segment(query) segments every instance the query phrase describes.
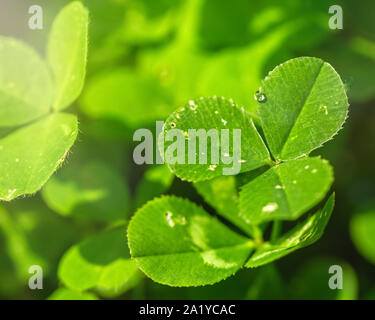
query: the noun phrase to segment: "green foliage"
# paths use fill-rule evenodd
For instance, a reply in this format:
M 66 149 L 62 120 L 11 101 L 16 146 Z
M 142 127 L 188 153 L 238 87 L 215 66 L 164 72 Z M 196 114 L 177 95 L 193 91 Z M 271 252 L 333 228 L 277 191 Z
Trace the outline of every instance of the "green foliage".
M 78 133 L 78 122 L 75 116 L 68 114 L 55 112 L 48 114 L 53 106 L 55 110 L 59 110 L 71 103 L 76 99 L 82 88 L 84 80 L 86 60 L 88 13 L 80 2 L 74 2 L 63 9 L 56 19 L 48 40 L 48 61 L 54 73 L 54 80 L 53 84 L 47 64 L 27 45 L 10 38 L 0 37 L 0 53 L 3 66 L 0 83 L 1 89 L 0 99 L 1 113 L 0 127 L 9 127 L 0 137 L 0 199 L 9 201 L 21 195 L 35 193 L 43 186 L 53 173 L 63 162 Z
M 54 75 L 56 87 L 56 98 L 53 106 L 55 110 L 60 110 L 65 108 L 73 102 L 78 97 L 82 90 L 84 82 L 86 69 L 87 50 L 88 42 L 88 12 L 80 2 L 76 1 L 66 6 L 59 14 L 54 21 L 50 35 L 47 48 L 47 58 Z
M 164 166 L 158 166 L 151 168 L 145 172 L 143 177 L 137 186 L 136 190 L 135 205 L 136 209 L 140 207 L 148 201 L 166 192 L 171 185 L 174 177 L 172 173 L 169 171 L 168 167 L 163 165 Z
M 226 278 L 234 273 L 243 265 L 253 248 L 253 241 L 236 234 L 216 219 L 212 217 L 201 208 L 186 200 L 174 197 L 163 197 L 150 202 L 140 209 L 130 223 L 128 231 L 129 245 L 132 257 L 143 272 L 157 282 L 174 286 L 194 286 L 210 284 Z
M 367 0 L 360 6 L 349 0 L 343 0 L 344 30 L 332 30 L 327 26 L 329 2 L 316 0 L 293 0 L 257 2 L 245 0 L 81 0 L 38 0 L 43 9 L 43 30 L 28 30 L 26 16 L 19 17 L 19 6 L 30 7 L 27 0 L 4 0 L 9 20 L 0 26 L 0 92 L 0 201 L 0 215 L 0 299 L 7 299 L 190 299 L 374 299 L 373 194 L 375 177 L 372 142 L 375 138 L 373 105 L 375 96 L 373 76 L 375 68 L 373 1 Z M 242 129 L 241 174 L 221 175 L 228 164 L 136 166 L 132 161 L 132 134 L 139 128 L 151 129 L 156 139 L 154 121 L 166 119 L 165 133 L 174 128 Z M 27 290 L 28 267 L 37 264 L 43 268 L 44 290 Z M 336 207 L 325 236 L 315 245 L 279 261 L 285 255 L 311 244 L 320 238 L 332 212 L 335 196 L 327 197 L 333 182 L 333 165 L 335 173 Z M 330 265 L 343 267 L 343 290 L 331 290 L 328 285 Z M 347 93 L 352 106 L 345 130 L 335 141 L 327 143 L 341 129 L 348 113 Z M 79 115 L 79 126 L 76 116 L 61 112 L 68 108 Z M 22 199 L 23 195 L 33 194 L 41 188 L 42 194 Z M 189 99 L 198 107 L 191 109 Z
M 246 264 L 246 267 L 257 267 L 280 258 L 298 249 L 305 247 L 314 243 L 321 237 L 333 210 L 334 204 L 334 194 L 328 200 L 322 209 L 288 232 L 276 240 L 264 243 L 259 247 Z
M 42 194 L 45 201 L 50 208 L 64 216 L 73 216 L 79 218 L 89 219 L 101 221 L 109 221 L 124 220 L 130 207 L 130 197 L 128 187 L 124 183 L 117 171 L 103 162 L 93 161 L 80 165 L 70 164 L 57 173 L 46 185 L 43 189 Z
M 29 125 L 16 130 L 7 135 L 0 140 L 0 161 L 2 164 L 0 168 L 0 199 L 9 201 L 21 195 L 34 193 L 38 191 L 65 159 L 67 152 L 74 142 L 78 133 L 78 126 L 76 117 L 69 114 L 55 113 Z
M 0 103 L 0 127 L 10 127 L 24 124 L 33 120 L 49 112 L 50 107 L 53 99 L 53 89 L 52 80 L 47 65 L 32 48 L 17 40 L 10 38 L 0 37 Z
M 67 251 L 60 262 L 58 274 L 60 279 L 68 288 L 79 291 L 84 291 L 90 289 L 95 289 L 100 295 L 111 297 L 121 294 L 138 283 L 139 277 L 138 271 L 133 261 L 131 261 L 126 242 L 126 235 L 124 232 L 124 227 L 118 227 L 93 236 L 74 246 Z
M 118 69 L 111 71 L 106 71 L 105 73 L 97 75 L 91 79 L 80 102 L 81 110 L 94 119 L 99 118 L 115 119 L 131 127 L 135 127 L 140 124 L 146 122 L 162 117 L 166 117 L 171 110 L 168 105 L 169 101 L 167 95 L 163 93 L 163 90 L 154 79 L 147 76 L 141 76 L 127 69 Z M 143 95 L 146 91 L 150 95 Z
M 371 263 L 375 264 L 375 243 L 374 239 L 375 235 L 375 214 L 374 210 L 369 210 L 355 215 L 352 219 L 350 226 L 351 236 L 354 243 L 358 251 Z
M 334 205 L 334 195 L 330 197 L 323 208 L 292 229 L 279 237 L 279 220 L 295 220 L 319 203 L 326 195 L 333 181 L 333 170 L 326 160 L 315 157 L 310 158 L 305 156 L 331 138 L 340 128 L 347 115 L 348 104 L 345 89 L 340 78 L 331 66 L 319 59 L 303 57 L 290 60 L 276 68 L 266 78 L 256 95 L 259 105 L 260 121 L 274 161 L 248 113 L 230 100 L 215 97 L 192 100 L 169 116 L 159 138 L 159 147 L 171 171 L 183 180 L 195 182 L 195 187 L 208 203 L 217 210 L 218 214 L 247 234 L 249 238 L 234 243 L 231 235 L 216 229 L 213 221 L 208 228 L 208 214 L 188 201 L 175 198 L 163 198 L 155 199 L 137 211 L 129 226 L 129 244 L 132 256 L 145 274 L 155 281 L 173 286 L 193 286 L 211 284 L 226 278 L 242 267 L 257 267 L 280 258 L 296 250 L 312 244 L 320 238 L 331 215 Z M 228 164 L 222 159 L 214 159 L 213 155 L 217 150 L 219 155 L 239 157 L 240 172 L 247 172 L 267 165 L 271 167 L 263 173 L 238 180 L 233 177 L 227 177 L 224 170 Z M 231 147 L 223 151 L 222 138 L 215 139 L 208 133 L 211 128 L 233 130 L 229 139 Z M 257 225 L 274 220 L 274 229 L 268 242 L 263 239 L 263 228 Z M 202 142 L 190 129 L 204 129 L 203 137 L 207 142 L 207 148 L 202 150 L 196 146 Z M 234 129 L 241 129 L 241 150 L 235 147 Z M 218 234 L 214 242 L 208 242 L 214 232 Z M 222 252 L 223 248 L 230 248 L 230 254 Z M 210 265 L 216 266 L 216 270 L 209 270 Z M 183 159 L 176 159 L 176 149 L 179 155 Z M 151 240 L 146 239 L 147 234 L 152 234 Z M 194 271 L 187 274 L 186 267 Z M 176 132 L 172 139 L 167 135 Z
M 51 279 L 57 268 L 57 261 L 68 247 L 78 239 L 78 227 L 69 225 L 67 221 L 62 220 L 53 212 L 49 210 L 36 198 L 28 198 L 20 200 L 6 203 L 0 207 L 0 237 L 5 237 L 1 241 L 4 245 L 1 252 L 8 255 L 12 266 L 9 277 L 13 279 L 16 284 L 18 278 L 21 282 L 22 288 L 30 275 L 28 272 L 29 267 L 33 265 L 39 265 L 43 268 L 45 277 L 50 277 Z M 0 278 L 2 283 L 7 282 L 1 273 Z M 2 263 L 2 268 L 6 265 Z
M 333 170 L 327 161 L 315 157 L 313 158 L 304 158 L 292 161 L 285 162 L 273 167 L 244 186 L 240 193 L 240 216 L 254 224 L 277 219 L 286 220 L 294 220 L 318 203 L 323 199 L 330 187 L 333 181 Z
M 264 97 L 265 101 L 259 105 L 259 113 L 262 126 L 272 154 L 277 161 L 293 159 L 309 153 L 334 136 L 342 126 L 347 116 L 348 108 L 348 102 L 344 86 L 339 76 L 329 64 L 317 58 L 302 57 L 290 60 L 274 69 L 264 80 L 259 91 Z
M 208 204 L 215 208 L 218 213 L 243 231 L 250 235 L 252 235 L 254 231 L 253 227 L 248 224 L 239 216 L 238 203 L 239 199 L 238 194 L 236 176 L 221 176 L 210 180 L 195 183 L 194 186 L 198 192 Z
M 215 98 L 203 98 L 196 100 L 191 100 L 183 107 L 168 117 L 163 129 L 164 136 L 159 136 L 159 148 L 163 150 L 162 143 L 164 144 L 165 156 L 167 163 L 173 172 L 180 178 L 184 180 L 195 182 L 212 179 L 223 174 L 223 169 L 234 166 L 232 164 L 225 164 L 223 160 L 219 165 L 212 165 L 212 149 L 217 148 L 219 157 L 227 157 L 236 154 L 239 159 L 235 159 L 241 167 L 241 172 L 253 170 L 270 162 L 270 157 L 266 147 L 255 127 L 254 123 L 245 111 L 229 100 L 213 97 Z M 184 143 L 182 144 L 177 141 L 178 145 L 185 148 L 185 153 L 184 158 L 185 164 L 172 164 L 168 162 L 168 156 L 167 152 L 169 147 L 176 142 L 165 139 L 170 129 L 178 129 L 184 133 L 183 139 Z M 207 141 L 207 152 L 199 149 L 200 137 L 198 140 L 199 130 L 206 130 L 209 136 L 209 130 L 214 128 L 219 131 L 218 137 L 222 142 L 223 136 L 222 130 L 229 130 L 228 150 L 223 150 L 219 140 L 215 141 L 212 137 Z M 241 150 L 235 150 L 233 142 L 235 138 L 232 129 L 241 129 L 241 145 L 236 146 Z M 193 164 L 191 158 L 189 161 L 189 150 L 191 153 L 193 148 L 189 146 L 189 142 L 196 142 L 196 153 L 191 156 L 195 163 Z M 207 157 L 207 164 L 202 163 L 200 160 L 202 156 Z M 196 136 L 189 133 L 189 130 L 196 130 Z

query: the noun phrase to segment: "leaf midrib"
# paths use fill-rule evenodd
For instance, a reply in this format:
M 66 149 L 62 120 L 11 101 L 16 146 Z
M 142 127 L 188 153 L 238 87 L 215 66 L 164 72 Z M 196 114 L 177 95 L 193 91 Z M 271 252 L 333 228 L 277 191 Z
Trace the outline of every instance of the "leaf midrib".
M 302 106 L 299 111 L 292 126 L 291 126 L 285 139 L 283 143 L 282 142 L 282 147 L 279 153 L 278 154 L 279 157 L 282 157 L 283 151 L 289 139 L 290 135 L 294 128 L 296 124 L 298 119 L 302 112 L 310 96 L 318 78 L 324 65 L 324 61 L 323 60 L 313 80 L 310 88 L 308 91 L 308 93 L 304 99 Z

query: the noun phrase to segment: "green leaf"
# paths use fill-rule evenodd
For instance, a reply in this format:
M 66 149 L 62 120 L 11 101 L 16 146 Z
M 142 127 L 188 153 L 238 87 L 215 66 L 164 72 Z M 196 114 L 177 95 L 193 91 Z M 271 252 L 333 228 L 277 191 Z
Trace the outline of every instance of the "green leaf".
M 23 127 L 12 132 L 0 139 L 0 199 L 9 201 L 23 194 L 31 194 L 37 192 L 46 182 L 64 160 L 68 151 L 77 137 L 77 118 L 73 115 L 61 113 L 57 113 L 44 118 L 25 127 Z
M 239 216 L 238 199 L 238 193 L 236 185 L 236 176 L 221 176 L 211 180 L 195 183 L 194 186 L 198 192 L 204 199 L 207 203 L 217 210 L 218 214 L 222 216 L 242 230 L 251 236 L 253 233 L 253 227 L 245 222 L 245 220 Z
M 240 194 L 240 214 L 242 218 L 252 224 L 259 224 L 259 223 L 276 219 L 285 220 L 294 220 L 300 217 L 304 213 L 322 200 L 328 191 L 333 181 L 333 171 L 327 160 L 323 160 L 318 157 L 306 158 L 285 162 L 275 166 L 242 187 Z
M 95 119 L 99 118 L 112 119 L 123 122 L 129 127 L 139 127 L 139 125 L 164 118 L 172 111 L 168 96 L 163 89 L 154 78 L 146 76 L 142 76 L 126 68 L 119 68 L 101 73 L 91 78 L 80 101 L 80 107 L 83 112 L 90 117 Z
M 164 197 L 153 200 L 137 211 L 129 225 L 128 231 L 129 245 L 132 257 L 143 272 L 154 281 L 172 286 L 195 286 L 212 284 L 228 277 L 240 269 L 252 250 L 253 243 L 248 239 L 236 234 L 202 209 L 189 201 L 184 199 L 173 197 Z
M 164 155 L 164 159 L 172 171 L 181 179 L 194 182 L 208 180 L 221 175 L 225 174 L 225 170 L 232 170 L 234 174 L 258 168 L 270 162 L 269 154 L 265 145 L 256 129 L 252 120 L 245 111 L 241 109 L 230 100 L 214 97 L 212 98 L 202 98 L 195 100 L 191 100 L 186 105 L 169 116 L 163 128 L 163 135 L 159 135 L 159 149 L 165 151 Z M 181 159 L 183 163 L 178 163 L 172 164 L 168 156 L 165 155 L 174 144 L 185 149 L 185 154 Z M 166 141 L 168 136 L 168 130 L 177 129 L 182 135 L 183 140 L 171 141 Z M 223 149 L 224 144 L 223 140 L 224 135 L 223 130 L 229 131 L 229 139 L 227 140 L 228 150 Z M 210 129 L 214 129 L 217 134 L 218 139 L 208 138 Z M 200 150 L 199 145 L 201 141 L 207 141 L 207 149 Z M 238 139 L 234 134 L 234 129 L 240 130 L 241 139 Z M 207 135 L 202 135 L 202 140 L 199 136 L 198 129 L 205 130 Z M 213 164 L 213 159 L 212 154 L 217 156 L 218 164 Z M 196 150 L 188 145 L 195 140 L 196 144 Z M 189 152 L 197 164 L 192 164 L 189 158 Z M 196 130 L 196 138 L 194 138 L 194 133 L 189 134 L 189 130 Z M 225 164 L 223 160 L 224 158 L 230 164 Z M 203 155 L 206 159 L 200 160 Z M 164 137 L 164 150 L 162 143 Z
M 81 292 L 73 290 L 66 288 L 59 288 L 51 294 L 48 298 L 48 300 L 98 300 L 98 297 L 92 293 L 86 292 Z
M 113 297 L 121 294 L 135 285 L 139 278 L 138 268 L 130 258 L 129 251 L 127 247 L 125 227 L 118 227 L 93 236 L 72 247 L 66 252 L 61 261 L 59 266 L 58 275 L 60 279 L 68 288 L 79 291 L 91 289 L 96 289 L 101 295 L 106 296 Z
M 165 192 L 171 185 L 175 176 L 170 172 L 167 166 L 163 165 L 159 165 L 146 171 L 142 179 L 137 186 L 136 191 L 135 204 L 136 202 L 136 208 L 138 208 L 142 205 Z
M 352 219 L 350 225 L 351 237 L 357 249 L 361 254 L 364 257 L 371 263 L 375 264 L 375 210 L 370 210 L 361 213 L 355 214 Z
M 8 127 L 20 125 L 36 119 L 49 111 L 53 100 L 53 89 L 52 82 L 47 65 L 33 49 L 21 42 L 11 38 L 0 37 L 0 127 Z
M 79 1 L 74 1 L 62 9 L 54 21 L 51 32 L 49 36 L 47 47 L 47 57 L 55 78 L 56 88 L 56 96 L 54 104 L 54 109 L 59 110 L 63 109 L 71 104 L 80 94 L 82 90 L 84 82 L 86 70 L 87 51 L 88 41 L 88 12 L 84 6 Z
M 305 222 L 297 226 L 277 240 L 269 242 L 266 242 L 259 247 L 255 253 L 251 257 L 245 266 L 251 268 L 260 266 L 281 258 L 290 253 L 301 248 L 308 246 L 316 242 L 321 237 L 331 215 L 334 205 L 334 193 L 328 200 L 322 210 L 319 211 L 305 220 Z
M 317 58 L 302 57 L 300 58 L 292 59 L 277 67 L 265 78 L 260 89 L 259 110 L 260 120 L 270 149 L 276 160 L 284 160 L 293 159 L 309 153 L 333 137 L 341 128 L 347 116 L 348 108 L 348 102 L 344 86 L 339 76 L 331 65 Z
M 82 164 L 70 164 L 62 169 L 53 177 L 49 181 L 42 190 L 43 199 L 51 209 L 64 216 L 72 216 L 85 219 L 101 221 L 109 221 L 124 220 L 127 216 L 130 205 L 130 193 L 127 185 L 124 183 L 120 173 L 110 166 L 103 162 L 91 160 Z

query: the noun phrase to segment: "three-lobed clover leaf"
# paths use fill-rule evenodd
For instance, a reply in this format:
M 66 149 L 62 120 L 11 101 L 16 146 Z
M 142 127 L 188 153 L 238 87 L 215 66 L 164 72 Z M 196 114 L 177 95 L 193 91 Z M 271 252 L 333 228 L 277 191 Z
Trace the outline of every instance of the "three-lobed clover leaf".
M 77 98 L 83 86 L 86 64 L 88 13 L 81 3 L 75 1 L 64 8 L 58 15 L 54 22 L 48 41 L 48 63 L 41 58 L 34 50 L 27 45 L 12 38 L 0 37 L 0 129 L 5 128 L 0 136 L 0 200 L 9 201 L 21 195 L 35 193 L 42 187 L 64 160 L 78 133 L 78 122 L 76 116 L 60 112 Z
M 278 237 L 277 220 L 295 220 L 322 201 L 333 183 L 333 170 L 327 161 L 317 157 L 308 157 L 309 153 L 323 144 L 340 130 L 347 116 L 348 103 L 344 86 L 339 76 L 330 65 L 317 58 L 302 57 L 291 60 L 277 67 L 266 78 L 257 94 L 259 105 L 259 118 L 266 141 L 262 139 L 249 114 L 230 100 L 215 97 L 191 100 L 182 108 L 170 115 L 159 138 L 159 147 L 170 170 L 181 179 L 193 182 L 197 190 L 224 220 L 218 220 L 199 207 L 189 201 L 173 197 L 165 197 L 154 199 L 138 210 L 129 225 L 128 234 L 131 254 L 142 271 L 154 281 L 173 286 L 193 286 L 210 284 L 224 279 L 243 267 L 255 267 L 266 264 L 317 241 L 321 236 L 333 210 L 334 204 L 334 194 L 329 198 L 323 208 L 292 229 Z M 218 140 L 207 138 L 207 150 L 197 149 L 190 162 L 186 150 L 179 162 L 171 156 L 181 146 L 188 150 L 190 140 L 197 137 L 189 135 L 189 129 L 203 130 L 241 129 L 241 167 L 238 173 L 247 173 L 237 176 L 223 176 L 223 170 L 229 166 L 223 161 L 212 164 L 211 151 L 219 149 L 219 155 L 234 156 L 238 151 L 233 146 L 224 152 Z M 174 129 L 179 129 L 185 138 L 182 143 L 165 136 Z M 276 221 L 270 240 L 263 239 L 263 232 L 269 221 Z M 203 151 L 206 162 L 199 162 Z

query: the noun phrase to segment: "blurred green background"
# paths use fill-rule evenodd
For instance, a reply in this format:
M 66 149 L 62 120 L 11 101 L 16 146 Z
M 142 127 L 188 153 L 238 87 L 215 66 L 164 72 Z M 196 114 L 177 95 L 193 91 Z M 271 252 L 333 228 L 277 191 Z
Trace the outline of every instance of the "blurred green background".
M 375 1 L 363 0 L 359 3 L 351 0 L 298 0 L 270 1 L 232 0 L 82 0 L 90 12 L 90 38 L 86 85 L 80 99 L 68 111 L 78 114 L 80 121 L 80 134 L 66 162 L 37 195 L 0 204 L 0 299 L 63 299 L 67 298 L 172 299 L 370 299 L 375 298 L 375 23 Z M 132 214 L 149 199 L 165 193 L 187 197 L 198 203 L 204 203 L 192 186 L 173 177 L 165 167 L 136 166 L 132 161 L 133 132 L 140 127 L 155 130 L 155 120 L 162 120 L 188 100 L 203 95 L 216 95 L 231 98 L 252 114 L 256 121 L 257 105 L 253 95 L 268 72 L 280 63 L 297 56 L 316 56 L 328 61 L 340 74 L 347 88 L 350 104 L 349 117 L 344 128 L 334 140 L 315 152 L 329 159 L 335 169 L 336 207 L 323 237 L 317 244 L 296 252 L 277 262 L 254 270 L 243 270 L 235 276 L 216 285 L 199 288 L 173 288 L 156 284 L 141 274 L 128 260 L 127 248 L 113 243 L 125 236 L 110 227 L 123 228 Z M 0 34 L 23 39 L 43 55 L 46 41 L 52 22 L 59 10 L 70 1 L 56 0 L 52 1 L 0 0 Z M 344 271 L 344 290 L 330 290 L 328 286 L 328 269 L 332 264 L 341 265 Z M 44 290 L 30 290 L 28 286 L 28 267 L 36 264 L 42 266 L 44 273 Z M 29 30 L 28 23 L 30 5 L 41 5 L 44 13 L 44 30 Z M 343 30 L 331 30 L 327 24 L 332 15 L 327 11 L 332 4 L 343 7 Z M 94 281 L 95 275 L 114 272 L 119 255 L 125 274 L 118 274 L 116 285 L 104 280 L 100 285 Z M 93 277 L 79 287 L 72 285 L 69 279 L 84 278 L 89 274 Z M 68 264 L 76 267 L 69 270 L 63 267 Z

